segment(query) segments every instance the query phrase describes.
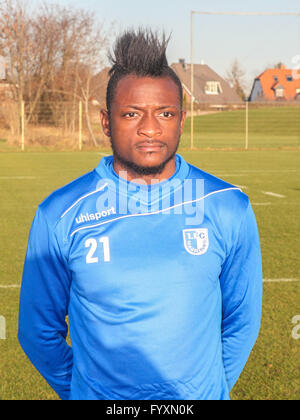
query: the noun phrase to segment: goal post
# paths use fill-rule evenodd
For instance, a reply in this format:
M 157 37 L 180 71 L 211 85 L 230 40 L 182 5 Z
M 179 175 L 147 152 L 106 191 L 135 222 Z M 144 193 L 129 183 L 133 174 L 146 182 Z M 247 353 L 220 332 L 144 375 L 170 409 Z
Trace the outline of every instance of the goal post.
M 228 11 L 198 11 L 192 10 L 190 13 L 190 42 L 191 70 L 191 78 L 190 82 L 191 88 L 191 103 L 190 114 L 191 112 L 190 121 L 191 125 L 190 130 L 191 132 L 190 147 L 192 151 L 194 148 L 194 103 L 195 99 L 194 70 L 194 15 L 209 15 L 232 16 L 269 16 L 278 17 L 282 16 L 291 17 L 300 17 L 300 13 L 294 12 L 258 12 Z M 248 122 L 248 103 L 246 103 L 246 119 L 245 148 L 247 151 L 249 143 Z

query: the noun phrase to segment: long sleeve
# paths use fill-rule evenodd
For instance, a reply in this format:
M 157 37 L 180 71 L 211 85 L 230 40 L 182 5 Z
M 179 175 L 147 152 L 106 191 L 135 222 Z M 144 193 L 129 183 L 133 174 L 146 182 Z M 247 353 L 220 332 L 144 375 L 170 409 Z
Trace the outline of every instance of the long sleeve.
M 49 226 L 41 208 L 39 207 L 33 222 L 30 233 L 23 274 L 20 298 L 18 339 L 24 351 L 32 363 L 62 400 L 69 398 L 73 359 L 72 348 L 65 342 L 68 330 L 66 319 L 68 308 L 71 280 L 65 261 L 60 249 L 54 232 Z
M 249 203 L 239 229 L 238 237 L 233 246 L 230 253 L 223 266 L 220 281 L 222 293 L 222 329 L 223 359 L 227 381 L 230 391 L 232 389 L 239 377 L 248 359 L 252 349 L 257 339 L 260 328 L 261 321 L 262 301 L 262 268 L 260 243 L 256 221 L 253 211 Z

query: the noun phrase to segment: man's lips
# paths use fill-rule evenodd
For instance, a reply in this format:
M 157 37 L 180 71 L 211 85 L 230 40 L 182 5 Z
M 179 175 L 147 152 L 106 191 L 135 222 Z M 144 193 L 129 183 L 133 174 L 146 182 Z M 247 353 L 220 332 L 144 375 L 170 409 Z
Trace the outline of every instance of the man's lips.
M 161 149 L 165 147 L 165 144 L 161 142 L 155 141 L 151 141 L 153 142 L 148 142 L 138 143 L 136 146 L 136 147 L 139 151 L 146 152 L 157 152 L 161 151 Z

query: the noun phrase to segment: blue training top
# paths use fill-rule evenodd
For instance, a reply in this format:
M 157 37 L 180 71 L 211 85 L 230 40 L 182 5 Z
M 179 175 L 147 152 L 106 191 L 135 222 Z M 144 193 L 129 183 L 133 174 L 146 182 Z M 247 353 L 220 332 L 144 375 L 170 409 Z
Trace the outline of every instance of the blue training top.
M 241 190 L 187 163 L 180 155 L 176 155 L 177 170 L 170 180 L 150 185 L 129 181 L 113 172 L 113 156 L 103 158 L 96 169 L 51 194 L 38 208 L 30 233 L 21 289 L 18 338 L 23 349 L 33 364 L 62 399 L 91 400 L 210 400 L 230 399 L 229 394 L 241 373 L 257 338 L 260 326 L 262 299 L 262 274 L 260 246 L 256 220 L 248 198 Z M 69 326 L 72 348 L 65 342 Z

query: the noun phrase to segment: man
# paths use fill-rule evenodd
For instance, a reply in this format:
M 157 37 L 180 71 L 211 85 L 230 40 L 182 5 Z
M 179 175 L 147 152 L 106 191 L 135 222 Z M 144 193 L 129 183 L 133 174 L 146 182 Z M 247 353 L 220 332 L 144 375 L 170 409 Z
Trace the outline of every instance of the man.
M 262 290 L 261 256 L 256 221 L 247 196 L 237 188 L 188 164 L 180 155 L 176 154 L 186 115 L 182 110 L 182 88 L 179 79 L 168 65 L 166 57 L 166 39 L 161 41 L 151 31 L 125 32 L 116 43 L 107 94 L 107 110 L 100 111 L 103 130 L 111 141 L 113 156 L 102 159 L 96 169 L 55 192 L 39 206 L 31 230 L 24 269 L 20 302 L 19 341 L 31 361 L 62 399 L 135 400 L 226 400 L 242 371 L 257 337 L 260 326 Z M 66 344 L 68 317 L 72 348 Z

